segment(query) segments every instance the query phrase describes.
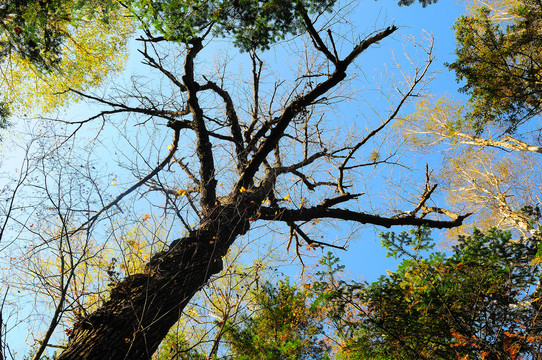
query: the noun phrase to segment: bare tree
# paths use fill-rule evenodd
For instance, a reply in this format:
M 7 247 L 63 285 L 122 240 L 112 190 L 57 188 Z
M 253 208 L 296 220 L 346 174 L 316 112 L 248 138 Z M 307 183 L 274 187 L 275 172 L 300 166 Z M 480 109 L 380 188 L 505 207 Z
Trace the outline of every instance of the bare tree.
M 424 63 L 409 74 L 404 70 L 397 97 L 378 123 L 361 133 L 348 129 L 348 137 L 337 136 L 333 116 L 350 83 L 349 75 L 358 57 L 396 32 L 396 26 L 383 28 L 350 45 L 345 41 L 339 43 L 330 22 L 313 20 L 305 11 L 302 17 L 305 32 L 303 38 L 310 48 L 300 59 L 297 76 L 269 82 L 274 70 L 259 51 L 247 51 L 250 80 L 232 79 L 222 67 L 215 72 L 206 72 L 205 50 L 213 44 L 209 31 L 178 46 L 171 46 L 147 33 L 141 40 L 144 64 L 164 78 L 157 95 L 137 84 L 131 91 L 122 90 L 110 96 L 100 96 L 72 90 L 74 94 L 107 108 L 93 117 L 72 124 L 79 129 L 100 120 L 105 124 L 116 116 L 127 115 L 126 125 L 154 122 L 168 127 L 167 153 L 154 165 L 148 157 L 136 155 L 144 167 L 152 169 L 145 173 L 135 165 L 130 168 L 137 180 L 110 201 L 93 202 L 89 199 L 86 203 L 103 206 L 85 209 L 86 219 L 74 226 L 74 220 L 64 219 L 57 235 L 44 240 L 44 244 L 54 244 L 70 265 L 61 271 L 63 289 L 75 277 L 78 262 L 90 256 L 83 250 L 80 255 L 69 248 L 75 236 L 88 236 L 101 221 L 119 213 L 130 195 L 146 196 L 152 204 L 159 195 L 163 201 L 156 208 L 180 223 L 178 238 L 154 255 L 142 270 L 112 284 L 109 297 L 97 310 L 81 316 L 70 330 L 69 341 L 58 359 L 145 359 L 150 358 L 191 299 L 213 275 L 222 271 L 224 256 L 235 241 L 253 228 L 255 223 L 281 223 L 288 229 L 289 241 L 299 250 L 302 242 L 311 247 L 345 247 L 313 236 L 307 229 L 322 220 L 342 221 L 388 227 L 402 225 L 448 228 L 459 226 L 467 215 L 459 215 L 428 203 L 436 186 L 427 180 L 412 208 L 399 212 L 373 212 L 362 200 L 369 195 L 357 191 L 356 182 L 364 176 L 363 169 L 394 163 L 388 159 L 367 156 L 373 143 L 396 118 L 411 99 L 417 97 L 425 84 L 432 59 L 431 47 L 426 49 Z M 58 322 L 56 313 L 40 347 L 45 347 Z M 77 134 L 73 133 L 54 145 L 59 148 L 73 144 Z M 65 309 L 65 294 L 56 302 L 60 313 Z M 74 210 L 71 204 L 58 212 L 59 218 Z M 165 140 L 154 139 L 155 154 L 163 154 L 157 146 Z M 63 204 L 60 186 L 57 198 L 52 204 Z M 180 55 L 184 61 L 178 65 Z

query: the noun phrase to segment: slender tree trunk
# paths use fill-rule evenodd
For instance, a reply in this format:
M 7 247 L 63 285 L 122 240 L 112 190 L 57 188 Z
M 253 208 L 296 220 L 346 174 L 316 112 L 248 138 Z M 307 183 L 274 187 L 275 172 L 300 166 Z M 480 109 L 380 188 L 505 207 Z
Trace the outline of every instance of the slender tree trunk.
M 2 329 L 3 329 L 3 324 L 2 309 L 0 309 L 0 360 L 4 360 L 3 349 L 4 349 Z

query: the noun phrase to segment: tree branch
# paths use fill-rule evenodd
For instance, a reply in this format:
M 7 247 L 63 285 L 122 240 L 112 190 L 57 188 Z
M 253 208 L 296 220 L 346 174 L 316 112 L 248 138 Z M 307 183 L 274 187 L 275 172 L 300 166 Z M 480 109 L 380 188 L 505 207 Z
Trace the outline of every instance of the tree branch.
M 205 124 L 203 113 L 198 101 L 197 94 L 199 87 L 194 80 L 194 59 L 199 52 L 203 48 L 202 39 L 195 39 L 188 48 L 184 66 L 185 73 L 182 79 L 188 94 L 187 105 L 192 114 L 193 122 L 193 128 L 196 133 L 197 140 L 196 143 L 196 152 L 200 163 L 200 167 L 201 189 L 200 187 L 202 209 L 204 213 L 209 213 L 215 205 L 216 199 L 216 185 L 214 159 L 213 153 L 208 131 Z
M 80 231 L 89 227 L 105 212 L 113 207 L 118 205 L 121 200 L 128 195 L 144 184 L 152 178 L 162 170 L 173 158 L 174 154 L 178 148 L 178 144 L 180 136 L 180 129 L 175 129 L 174 137 L 172 145 L 168 154 L 164 160 L 155 168 L 147 175 L 129 188 L 117 196 L 114 200 L 110 202 L 105 206 L 97 212 L 90 218 L 74 230 L 67 232 L 72 235 Z M 68 234 L 62 234 L 58 236 L 67 235 Z
M 291 222 L 296 221 L 308 221 L 320 218 L 324 218 L 353 221 L 364 224 L 371 224 L 381 226 L 388 228 L 392 226 L 420 226 L 425 225 L 434 228 L 442 229 L 460 226 L 465 218 L 471 214 L 457 215 L 450 212 L 445 214 L 454 218 L 450 221 L 426 219 L 426 218 L 408 216 L 400 217 L 388 217 L 353 211 L 345 209 L 332 209 L 321 205 L 315 207 L 296 209 L 261 207 L 258 219 L 262 220 Z
M 356 57 L 371 45 L 381 40 L 390 35 L 398 29 L 394 25 L 365 40 L 355 47 L 353 51 L 343 60 L 337 63 L 335 71 L 324 81 L 318 84 L 306 94 L 298 97 L 285 107 L 281 115 L 274 120 L 275 125 L 271 130 L 270 134 L 260 146 L 242 174 L 235 187 L 235 192 L 238 192 L 241 187 L 247 188 L 253 183 L 253 178 L 263 161 L 274 148 L 282 137 L 286 129 L 295 116 L 321 96 L 345 79 L 348 66 L 354 61 Z
M 330 61 L 334 64 L 338 63 L 339 59 L 335 51 L 335 56 L 331 53 L 321 38 L 318 32 L 314 27 L 312 20 L 309 17 L 305 8 L 300 3 L 298 7 L 298 11 L 302 14 L 303 20 L 314 46 L 317 50 L 323 53 L 329 61 Z
M 542 153 L 542 147 L 528 144 L 520 140 L 513 138 L 510 136 L 505 136 L 503 140 L 499 140 L 485 139 L 479 136 L 467 134 L 461 132 L 457 132 L 452 135 L 460 138 L 459 142 L 469 145 L 484 146 L 503 148 L 515 151 L 522 151 L 529 152 Z
M 317 241 L 312 239 L 303 231 L 301 229 L 298 225 L 293 222 L 288 222 L 289 227 L 290 226 L 291 230 L 291 234 L 295 237 L 294 232 L 300 235 L 306 242 L 309 246 L 315 246 L 330 247 L 346 251 L 345 247 L 332 244 L 324 242 Z
M 112 107 L 114 110 L 103 111 L 83 121 L 69 122 L 71 124 L 82 124 L 90 121 L 102 116 L 125 112 L 142 114 L 152 116 L 160 117 L 168 120 L 171 122 L 176 122 L 178 126 L 185 129 L 187 128 L 191 128 L 192 126 L 190 121 L 176 119 L 176 118 L 190 114 L 189 110 L 183 110 L 177 111 L 141 108 L 128 106 L 127 104 L 112 102 L 95 96 L 89 95 L 74 89 L 70 89 L 68 90 L 80 96 Z
M 380 126 L 377 127 L 368 134 L 352 148 L 339 167 L 339 175 L 337 181 L 337 186 L 338 190 L 342 195 L 347 193 L 344 189 L 343 181 L 344 177 L 344 171 L 348 163 L 359 149 L 360 148 L 383 129 L 392 121 L 394 120 L 403 106 L 412 95 L 415 89 L 424 78 L 426 75 L 433 58 L 430 51 L 429 58 L 424 68 L 420 72 L 417 68 L 414 80 L 407 91 L 403 96 L 393 111 L 386 120 L 382 122 Z
M 235 147 L 237 158 L 237 167 L 240 174 L 247 164 L 247 155 L 244 147 L 243 138 L 237 114 L 232 100 L 228 92 L 220 87 L 215 83 L 211 81 L 207 81 L 207 83 L 200 88 L 202 89 L 209 88 L 220 96 L 223 100 L 226 106 L 226 116 L 230 127 L 233 140 Z

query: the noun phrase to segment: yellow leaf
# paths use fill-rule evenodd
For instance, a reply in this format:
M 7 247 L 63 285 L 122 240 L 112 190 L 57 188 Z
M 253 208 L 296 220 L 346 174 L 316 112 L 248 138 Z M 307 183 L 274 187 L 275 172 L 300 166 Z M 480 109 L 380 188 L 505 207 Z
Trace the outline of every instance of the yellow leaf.
M 4 61 L 0 66 L 0 92 L 15 114 L 27 114 L 31 116 L 37 113 L 50 112 L 70 102 L 76 102 L 78 97 L 75 93 L 66 90 L 70 88 L 83 92 L 89 89 L 100 85 L 111 78 L 112 74 L 122 71 L 128 54 L 127 42 L 135 30 L 135 23 L 131 17 L 127 16 L 126 10 L 120 8 L 108 14 L 109 22 L 105 23 L 98 17 L 85 19 L 85 23 L 73 26 L 68 23 L 57 25 L 69 35 L 62 47 L 62 56 L 57 71 L 49 72 L 39 72 L 29 60 L 18 56 L 10 56 L 8 61 Z M 2 35 L 0 41 L 6 41 L 5 35 Z

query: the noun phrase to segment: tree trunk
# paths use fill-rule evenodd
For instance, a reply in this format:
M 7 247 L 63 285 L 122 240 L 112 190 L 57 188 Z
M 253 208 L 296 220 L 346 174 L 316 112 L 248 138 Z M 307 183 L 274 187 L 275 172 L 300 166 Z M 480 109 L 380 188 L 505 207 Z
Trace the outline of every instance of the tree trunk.
M 184 308 L 196 292 L 204 286 L 211 276 L 222 270 L 222 257 L 237 237 L 249 231 L 249 215 L 255 212 L 255 201 L 245 201 L 237 205 L 217 206 L 206 221 L 201 224 L 198 230 L 181 239 L 174 241 L 168 250 L 154 255 L 147 266 L 145 273 L 132 275 L 115 285 L 111 292 L 110 299 L 99 309 L 75 325 L 69 339 L 68 347 L 59 356 L 58 360 L 150 359 L 169 330 L 178 320 Z

